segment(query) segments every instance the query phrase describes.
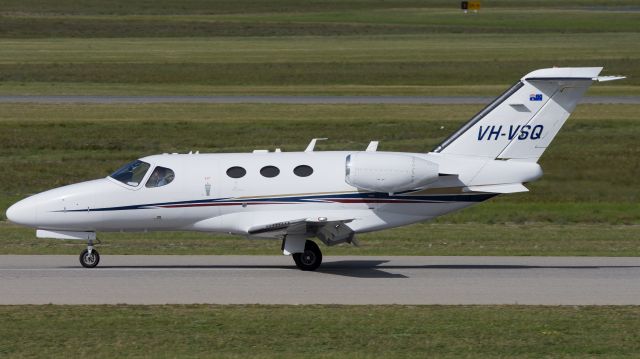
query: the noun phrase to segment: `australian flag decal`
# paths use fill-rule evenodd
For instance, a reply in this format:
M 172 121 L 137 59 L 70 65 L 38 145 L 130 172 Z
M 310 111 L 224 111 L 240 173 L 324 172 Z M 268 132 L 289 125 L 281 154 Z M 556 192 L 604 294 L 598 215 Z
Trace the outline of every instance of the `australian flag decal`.
M 530 94 L 530 101 L 542 101 L 543 97 L 543 95 L 541 94 Z

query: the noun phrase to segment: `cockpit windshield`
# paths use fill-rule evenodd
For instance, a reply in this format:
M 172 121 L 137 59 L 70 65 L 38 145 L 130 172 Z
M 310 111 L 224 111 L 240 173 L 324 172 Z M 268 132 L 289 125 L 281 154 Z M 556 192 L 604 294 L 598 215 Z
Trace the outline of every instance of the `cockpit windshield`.
M 150 164 L 139 160 L 135 160 L 123 166 L 109 176 L 127 185 L 135 187 L 139 185 L 142 180 L 149 169 L 150 168 Z
M 168 168 L 157 166 L 152 173 L 149 178 L 145 186 L 145 187 L 149 188 L 160 187 L 164 186 L 170 183 L 174 180 L 175 176 L 174 171 Z

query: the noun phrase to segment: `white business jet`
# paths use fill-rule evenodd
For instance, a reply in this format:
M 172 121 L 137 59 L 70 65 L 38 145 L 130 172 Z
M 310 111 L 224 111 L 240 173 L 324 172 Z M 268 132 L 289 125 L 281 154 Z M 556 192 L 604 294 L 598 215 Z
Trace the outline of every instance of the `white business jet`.
M 624 77 L 598 77 L 602 67 L 588 68 L 550 68 L 530 72 L 429 153 L 378 152 L 375 140 L 363 151 L 313 151 L 317 139 L 312 140 L 304 152 L 258 151 L 251 153 L 216 154 L 164 154 L 145 157 L 124 165 L 108 177 L 66 186 L 31 196 L 11 206 L 6 213 L 10 221 L 37 229 L 37 237 L 88 241 L 87 248 L 79 255 L 82 266 L 90 268 L 97 266 L 100 257 L 94 246 L 97 232 L 122 231 L 194 231 L 236 234 L 255 239 L 281 239 L 283 254 L 292 255 L 298 269 L 315 271 L 322 262 L 322 253 L 312 237 L 329 246 L 344 243 L 356 244 L 355 235 L 425 221 L 472 205 L 502 194 L 528 191 L 524 184 L 542 177 L 542 170 L 537 162 L 593 81 L 616 80 Z

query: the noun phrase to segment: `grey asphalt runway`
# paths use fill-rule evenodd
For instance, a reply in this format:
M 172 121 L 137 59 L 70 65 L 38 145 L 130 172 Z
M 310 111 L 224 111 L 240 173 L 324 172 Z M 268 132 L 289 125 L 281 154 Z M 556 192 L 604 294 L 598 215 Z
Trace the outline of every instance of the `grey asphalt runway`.
M 488 104 L 494 97 L 454 96 L 0 96 L 0 103 L 72 103 L 105 104 L 127 103 L 132 104 L 167 103 L 211 103 L 215 104 L 232 103 L 257 103 L 280 104 Z M 584 98 L 580 103 L 595 104 L 640 104 L 640 96 L 593 96 Z
M 99 268 L 82 269 L 76 256 L 0 256 L 0 304 L 140 304 L 193 303 L 330 304 L 523 304 L 546 305 L 640 305 L 640 258 L 578 257 L 367 257 L 363 256 L 327 257 L 318 272 L 303 272 L 294 268 L 291 258 L 283 256 L 120 256 L 103 254 Z

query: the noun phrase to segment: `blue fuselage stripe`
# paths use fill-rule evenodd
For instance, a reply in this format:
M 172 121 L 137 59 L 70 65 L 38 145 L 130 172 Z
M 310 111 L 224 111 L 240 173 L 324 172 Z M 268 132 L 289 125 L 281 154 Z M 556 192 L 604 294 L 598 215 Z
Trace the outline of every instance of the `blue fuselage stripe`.
M 233 198 L 222 198 L 167 202 L 112 207 L 96 208 L 89 209 L 92 211 L 118 211 L 144 209 L 161 208 L 191 207 L 231 205 L 254 204 L 286 204 L 309 203 L 349 203 L 348 200 L 359 200 L 355 203 L 415 203 L 419 204 L 430 203 L 457 202 L 481 202 L 489 199 L 497 195 L 493 193 L 459 194 L 429 195 L 416 196 L 406 195 L 390 195 L 386 193 L 349 193 L 347 194 L 298 196 L 290 197 L 252 198 L 241 199 Z M 67 210 L 66 212 L 88 211 L 85 209 L 81 210 Z

